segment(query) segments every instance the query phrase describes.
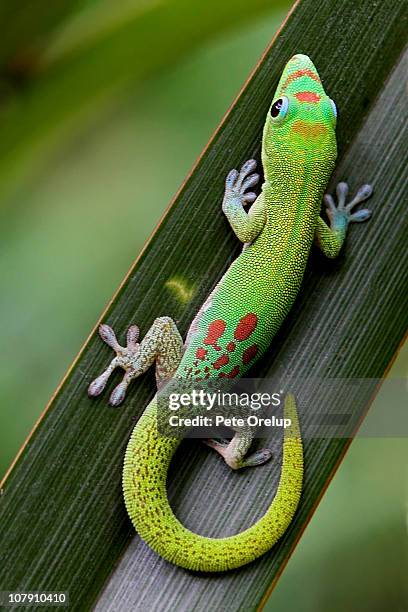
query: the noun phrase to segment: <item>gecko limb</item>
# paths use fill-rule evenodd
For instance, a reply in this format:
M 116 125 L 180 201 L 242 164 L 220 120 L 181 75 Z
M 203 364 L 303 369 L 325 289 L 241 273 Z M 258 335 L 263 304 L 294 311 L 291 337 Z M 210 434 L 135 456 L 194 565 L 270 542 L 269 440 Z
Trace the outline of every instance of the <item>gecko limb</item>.
M 251 172 L 256 168 L 256 161 L 252 159 L 245 162 L 241 168 L 240 172 L 234 169 L 230 171 L 226 178 L 224 198 L 222 208 L 234 232 L 239 240 L 244 243 L 251 243 L 260 233 L 266 222 L 266 213 L 262 193 L 258 198 L 255 193 L 247 190 L 256 185 L 259 180 L 259 175 Z M 251 207 L 248 213 L 244 210 L 244 206 L 248 205 L 254 203 Z
M 272 457 L 272 453 L 268 448 L 261 449 L 247 456 L 247 454 L 253 442 L 253 430 L 249 427 L 237 429 L 235 434 L 232 440 L 219 439 L 209 439 L 204 442 L 221 455 L 229 467 L 235 470 L 247 467 L 252 467 L 260 465 L 268 461 Z
M 371 211 L 367 209 L 362 209 L 353 213 L 352 210 L 358 204 L 368 199 L 371 195 L 373 190 L 370 185 L 363 185 L 357 192 L 354 198 L 346 205 L 346 200 L 349 189 L 347 183 L 339 182 L 336 189 L 337 199 L 337 207 L 332 196 L 327 193 L 324 197 L 327 215 L 330 221 L 330 227 L 319 217 L 315 235 L 315 241 L 317 245 L 326 256 L 330 258 L 334 258 L 338 256 L 344 242 L 347 230 L 348 224 L 352 222 L 362 222 L 368 220 L 371 215 Z
M 138 342 L 139 330 L 135 325 L 129 327 L 127 334 L 127 344 L 124 348 L 118 343 L 115 333 L 111 327 L 105 324 L 100 325 L 99 333 L 103 341 L 115 351 L 116 355 L 104 372 L 89 385 L 88 392 L 89 396 L 97 396 L 102 393 L 110 376 L 115 369 L 119 367 L 125 370 L 125 374 L 120 384 L 115 388 L 110 397 L 109 403 L 114 406 L 118 405 L 124 400 L 128 386 L 134 379 L 142 374 L 155 362 L 157 387 L 160 388 L 166 381 L 172 377 L 178 366 L 182 357 L 183 349 L 183 342 L 175 323 L 170 317 L 161 317 L 156 319 L 141 343 Z

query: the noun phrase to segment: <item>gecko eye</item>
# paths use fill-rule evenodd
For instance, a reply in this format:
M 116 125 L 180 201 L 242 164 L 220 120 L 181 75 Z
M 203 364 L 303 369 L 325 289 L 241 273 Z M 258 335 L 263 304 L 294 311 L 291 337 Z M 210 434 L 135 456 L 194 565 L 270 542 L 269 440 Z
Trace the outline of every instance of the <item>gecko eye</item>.
M 272 105 L 270 111 L 271 117 L 274 119 L 282 119 L 286 116 L 288 108 L 289 102 L 288 97 L 284 96 L 277 99 Z
M 333 113 L 335 118 L 337 118 L 337 108 L 335 102 L 331 99 L 329 99 Z

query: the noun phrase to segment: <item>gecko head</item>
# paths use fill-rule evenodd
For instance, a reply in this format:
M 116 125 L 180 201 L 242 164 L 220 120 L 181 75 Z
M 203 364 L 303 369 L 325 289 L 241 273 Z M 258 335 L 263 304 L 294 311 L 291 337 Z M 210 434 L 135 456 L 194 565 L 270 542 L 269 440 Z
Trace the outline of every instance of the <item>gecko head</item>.
M 285 66 L 269 110 L 264 127 L 262 153 L 266 174 L 273 173 L 273 168 L 277 164 L 281 173 L 285 166 L 289 172 L 301 163 L 312 172 L 314 167 L 321 174 L 326 170 L 329 177 L 333 168 L 337 152 L 335 131 L 336 127 L 337 112 L 335 104 L 325 92 L 319 74 L 310 58 L 302 53 L 293 56 Z

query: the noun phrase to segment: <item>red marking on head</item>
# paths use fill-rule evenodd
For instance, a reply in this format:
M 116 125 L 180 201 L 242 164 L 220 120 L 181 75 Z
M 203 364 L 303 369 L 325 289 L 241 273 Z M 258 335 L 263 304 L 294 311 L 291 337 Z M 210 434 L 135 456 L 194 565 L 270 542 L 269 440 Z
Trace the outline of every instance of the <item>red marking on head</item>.
M 196 355 L 197 359 L 201 360 L 205 360 L 205 359 L 207 355 L 207 350 L 201 347 L 196 350 Z
M 210 370 L 211 369 L 207 366 L 205 366 L 204 370 L 205 372 L 209 372 Z
M 302 69 L 289 74 L 281 89 L 283 93 L 290 83 L 299 78 L 303 76 L 307 76 L 316 81 L 319 83 L 321 82 L 320 79 L 316 73 L 309 69 Z
M 228 355 L 224 354 L 225 355 L 222 355 L 212 364 L 215 369 L 219 369 L 225 365 L 226 365 L 229 363 L 229 359 Z
M 224 332 L 226 328 L 226 322 L 222 320 L 215 320 L 209 324 L 206 338 L 204 340 L 204 344 L 212 346 L 217 351 L 221 350 L 221 347 L 218 346 L 217 342 Z
M 319 102 L 320 98 L 320 95 L 316 94 L 315 92 L 307 91 L 302 91 L 304 92 L 299 92 L 295 94 L 295 96 L 299 102 L 315 103 Z
M 241 318 L 234 332 L 234 336 L 236 340 L 241 341 L 246 340 L 252 334 L 256 327 L 258 322 L 258 318 L 256 314 L 252 313 L 248 313 L 248 314 Z
M 228 373 L 221 373 L 217 376 L 219 377 L 222 378 L 220 377 L 234 378 L 238 376 L 240 368 L 238 367 L 240 366 L 236 366 Z
M 226 348 L 228 352 L 233 352 L 235 350 L 236 346 L 236 344 L 232 341 L 227 344 Z
M 258 346 L 257 344 L 253 344 L 244 351 L 242 358 L 242 360 L 244 364 L 248 364 L 252 359 L 254 359 L 258 352 Z

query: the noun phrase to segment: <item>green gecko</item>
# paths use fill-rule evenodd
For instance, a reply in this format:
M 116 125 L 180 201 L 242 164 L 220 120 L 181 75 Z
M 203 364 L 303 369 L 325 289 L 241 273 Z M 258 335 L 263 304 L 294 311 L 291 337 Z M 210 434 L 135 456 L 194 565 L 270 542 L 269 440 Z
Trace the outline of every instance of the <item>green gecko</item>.
M 330 228 L 319 215 L 324 191 L 333 169 L 336 157 L 336 105 L 326 94 L 314 64 L 306 55 L 297 54 L 291 58 L 284 69 L 264 125 L 262 147 L 264 181 L 259 197 L 249 190 L 259 181 L 254 160 L 245 161 L 240 171 L 231 170 L 226 179 L 222 209 L 238 239 L 245 244 L 242 252 L 232 263 L 199 311 L 192 323 L 184 344 L 174 321 L 168 317 L 157 318 L 140 344 L 138 326 L 131 326 L 127 333 L 127 347 L 120 346 L 112 329 L 107 325 L 100 325 L 100 336 L 117 354 L 104 373 L 91 383 L 88 390 L 90 396 L 100 395 L 114 369 L 121 366 L 125 371 L 124 378 L 111 394 L 110 403 L 116 406 L 122 402 L 130 382 L 155 362 L 158 389 L 172 378 L 198 380 L 241 377 L 267 349 L 290 309 L 298 293 L 313 240 L 330 259 L 337 256 L 344 241 L 348 223 L 367 220 L 371 213 L 365 209 L 353 213 L 352 209 L 371 195 L 370 185 L 362 186 L 352 201 L 346 205 L 347 185 L 340 182 L 337 187 L 337 207 L 331 195 L 324 196 Z M 282 469 L 277 492 L 268 510 L 261 519 L 245 531 L 227 538 L 207 538 L 189 531 L 176 518 L 169 504 L 166 491 L 167 470 L 181 440 L 160 435 L 157 426 L 157 394 L 147 407 L 132 433 L 125 455 L 123 474 L 123 491 L 127 511 L 137 531 L 150 547 L 167 560 L 190 570 L 219 571 L 231 569 L 247 564 L 270 549 L 284 533 L 293 519 L 301 495 L 303 472 L 303 450 L 295 401 L 291 394 L 285 398 L 284 417 L 292 420 L 284 435 Z M 271 452 L 266 449 L 247 455 L 253 438 L 237 430 L 231 441 L 208 441 L 232 469 L 262 464 L 270 458 Z M 248 213 L 244 207 L 252 204 Z

